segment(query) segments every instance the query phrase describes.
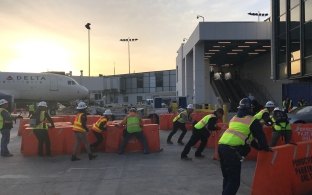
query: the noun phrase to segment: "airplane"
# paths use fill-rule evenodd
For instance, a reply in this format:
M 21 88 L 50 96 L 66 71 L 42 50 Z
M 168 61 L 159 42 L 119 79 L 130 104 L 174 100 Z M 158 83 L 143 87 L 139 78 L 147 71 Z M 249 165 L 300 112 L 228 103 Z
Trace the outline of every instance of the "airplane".
M 88 98 L 89 92 L 87 88 L 81 85 L 75 80 L 69 76 L 58 74 L 46 72 L 47 73 L 33 73 L 11 72 L 0 72 L 0 93 L 4 93 L 13 97 L 15 103 L 22 102 L 26 103 L 32 102 L 47 101 L 51 114 L 55 113 L 57 102 L 65 104 L 73 100 L 79 100 L 83 99 Z

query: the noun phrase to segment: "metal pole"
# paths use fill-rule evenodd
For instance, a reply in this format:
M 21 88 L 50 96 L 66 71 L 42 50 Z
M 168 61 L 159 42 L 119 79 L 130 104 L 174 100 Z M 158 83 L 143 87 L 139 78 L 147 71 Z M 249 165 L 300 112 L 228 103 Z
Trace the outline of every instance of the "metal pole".
M 260 20 L 260 11 L 258 11 L 258 23 Z
M 129 41 L 130 43 L 130 38 L 128 38 L 128 56 L 129 70 L 129 75 L 130 73 L 130 45 Z
M 90 29 L 88 29 L 88 48 L 89 60 L 88 58 L 89 62 L 89 78 L 90 76 Z

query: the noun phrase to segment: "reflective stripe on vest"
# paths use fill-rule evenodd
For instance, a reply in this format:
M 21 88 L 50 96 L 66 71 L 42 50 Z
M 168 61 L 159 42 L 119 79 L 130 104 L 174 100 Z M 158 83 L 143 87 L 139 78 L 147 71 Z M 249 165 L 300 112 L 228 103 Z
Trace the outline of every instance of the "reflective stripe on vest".
M 238 146 L 248 144 L 252 141 L 253 137 L 250 132 L 250 125 L 254 122 L 255 118 L 251 116 L 246 116 L 242 118 L 240 118 L 236 116 L 234 116 L 231 120 L 229 124 L 229 128 L 224 132 L 219 141 L 219 144 L 224 144 L 232 146 Z
M 274 124 L 273 127 L 275 131 L 283 131 L 288 130 L 286 131 L 291 131 L 291 127 L 289 123 L 284 122 L 276 123 L 276 121 L 272 116 L 271 119 Z
M 6 109 L 2 108 L 0 108 L 0 129 L 2 129 L 4 125 L 4 120 L 2 114 L 1 114 L 3 111 L 8 112 Z
M 92 129 L 93 130 L 96 132 L 101 133 L 102 131 L 102 129 L 100 127 L 101 123 L 104 123 L 104 126 L 107 122 L 107 118 L 103 117 L 101 117 L 97 122 L 93 124 Z
M 217 117 L 213 114 L 208 114 L 210 115 L 207 115 L 200 120 L 200 121 L 196 123 L 194 127 L 195 127 L 195 129 L 199 130 L 205 127 L 208 123 L 210 119 L 210 118 Z
M 127 128 L 127 132 L 132 133 L 136 132 L 140 132 L 141 131 L 140 122 L 140 118 L 136 116 L 128 116 L 127 118 L 127 122 L 126 124 Z
M 264 113 L 269 113 L 268 109 L 266 108 L 264 109 L 263 109 L 253 116 L 257 119 L 260 120 L 261 120 L 263 116 Z
M 75 117 L 75 119 L 73 125 L 73 131 L 82 132 L 86 132 L 86 131 L 82 126 L 81 119 L 81 115 L 82 117 L 83 113 L 78 113 Z
M 46 129 L 47 131 L 48 127 L 46 124 L 45 117 L 45 111 L 40 111 L 40 115 L 39 120 L 40 121 L 38 125 L 37 125 L 32 129 Z
M 176 116 L 173 120 L 173 122 L 176 122 L 177 121 L 181 123 L 185 123 L 186 121 L 185 122 L 181 115 L 184 114 L 187 116 L 187 111 L 184 111 L 182 112 Z

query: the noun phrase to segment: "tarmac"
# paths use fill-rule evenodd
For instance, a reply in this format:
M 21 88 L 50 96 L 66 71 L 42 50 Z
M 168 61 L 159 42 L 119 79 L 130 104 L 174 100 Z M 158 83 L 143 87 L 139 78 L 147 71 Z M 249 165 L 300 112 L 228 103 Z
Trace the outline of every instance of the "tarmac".
M 112 195 L 216 195 L 222 193 L 222 176 L 219 161 L 212 159 L 213 153 L 213 149 L 205 149 L 204 153 L 205 159 L 194 159 L 195 148 L 192 149 L 188 157 L 193 157 L 193 161 L 182 161 L 179 156 L 184 148 L 176 143 L 178 137 L 181 131 L 174 135 L 173 139 L 174 145 L 166 145 L 166 138 L 169 132 L 160 130 L 160 139 L 162 152 L 145 155 L 141 153 L 127 153 L 122 155 L 107 153 L 98 153 L 98 157 L 95 160 L 89 161 L 85 153 L 80 155 L 81 161 L 70 162 L 70 156 L 36 157 L 24 157 L 20 152 L 20 147 L 21 137 L 17 136 L 18 122 L 11 131 L 11 138 L 9 146 L 9 150 L 15 156 L 6 158 L 0 157 L 0 195 Z M 242 165 L 241 184 L 237 195 L 243 195 L 250 194 L 251 188 L 256 161 L 245 161 Z M 184 139 L 185 144 L 191 135 L 191 131 L 189 131 Z

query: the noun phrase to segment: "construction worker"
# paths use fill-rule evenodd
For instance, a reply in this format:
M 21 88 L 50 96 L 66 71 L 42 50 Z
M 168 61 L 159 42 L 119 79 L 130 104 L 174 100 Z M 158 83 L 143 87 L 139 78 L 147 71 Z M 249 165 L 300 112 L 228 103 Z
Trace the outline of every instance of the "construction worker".
M 191 147 L 195 145 L 199 140 L 201 141 L 200 145 L 195 153 L 195 157 L 199 158 L 203 158 L 205 156 L 201 154 L 206 146 L 211 131 L 213 131 L 217 130 L 217 121 L 221 119 L 223 119 L 222 118 L 224 114 L 224 110 L 221 108 L 219 108 L 212 114 L 207 115 L 194 125 L 193 129 L 193 133 L 190 139 L 186 145 L 182 153 L 181 154 L 181 159 L 184 160 L 193 160 L 187 156 L 191 149 Z
M 256 114 L 253 116 L 257 119 L 262 123 L 268 126 L 272 126 L 273 123 L 270 116 L 272 113 L 275 107 L 275 105 L 272 101 L 268 101 L 267 103 L 266 101 L 265 108 L 261 110 Z
M 103 141 L 104 140 L 102 132 L 105 130 L 106 130 L 106 126 L 107 122 L 112 120 L 112 113 L 110 109 L 106 109 L 104 113 L 103 112 L 103 116 L 98 119 L 96 123 L 93 124 L 92 129 L 94 136 L 95 134 L 96 140 L 96 141 L 90 145 L 91 149 L 92 150 L 94 151 Z
M 28 118 L 29 118 L 34 114 L 35 110 L 35 105 L 34 104 L 30 104 L 29 106 L 28 104 L 28 111 L 29 113 Z
M 47 122 L 49 122 L 50 123 L 52 128 L 54 127 L 54 123 L 52 119 L 48 113 L 47 109 L 48 107 L 46 102 L 42 101 L 38 103 L 38 107 L 36 111 L 30 116 L 36 120 L 35 126 L 33 127 L 33 131 L 38 141 L 38 154 L 39 156 L 43 156 L 44 154 L 43 149 L 43 145 L 45 145 L 46 150 L 46 154 L 47 156 L 51 156 L 50 141 L 48 131 L 48 127 Z
M 177 113 L 178 109 L 178 104 L 176 100 L 172 100 L 174 101 L 170 102 L 170 104 L 169 108 L 170 112 L 168 113 Z
M 126 130 L 125 130 L 122 142 L 119 149 L 119 154 L 123 154 L 126 146 L 129 140 L 132 136 L 134 136 L 142 143 L 143 147 L 143 153 L 145 154 L 149 154 L 149 150 L 147 142 L 145 137 L 142 131 L 143 124 L 141 118 L 138 116 L 136 108 L 133 107 L 129 109 L 129 113 L 128 114 L 119 124 L 121 127 L 121 125 L 125 125 L 126 126 Z
M 173 142 L 171 140 L 172 136 L 180 129 L 182 130 L 182 132 L 178 140 L 178 144 L 180 145 L 184 145 L 184 143 L 182 141 L 187 131 L 185 124 L 188 120 L 188 122 L 192 122 L 191 115 L 194 109 L 192 104 L 190 104 L 187 106 L 187 110 L 185 110 L 179 113 L 173 120 L 173 129 L 169 135 L 168 136 L 167 140 L 167 144 L 173 144 Z
M 11 116 L 11 115 L 7 109 L 8 109 L 8 101 L 4 99 L 1 99 L 0 102 L 0 130 L 2 135 L 1 142 L 1 156 L 4 157 L 9 157 L 13 156 L 9 151 L 7 146 L 8 146 L 10 139 L 10 131 L 13 127 L 13 120 Z
M 273 127 L 272 138 L 270 146 L 272 147 L 276 146 L 278 139 L 282 136 L 284 137 L 285 143 L 286 144 L 290 143 L 292 133 L 290 124 L 286 113 L 281 110 L 278 107 L 274 109 L 273 113 L 272 120 L 274 124 Z
M 247 98 L 243 98 L 239 103 L 238 110 L 237 114 L 231 119 L 229 123 L 229 127 L 223 134 L 219 140 L 218 144 L 218 151 L 220 159 L 221 169 L 223 177 L 223 195 L 233 195 L 237 192 L 240 185 L 241 163 L 250 150 L 250 145 L 254 147 L 259 150 L 270 151 L 272 150 L 267 146 L 267 142 L 260 123 L 258 119 L 255 118 L 251 115 L 252 111 L 251 101 Z
M 75 108 L 79 111 L 78 112 L 75 117 L 73 125 L 73 129 L 75 136 L 76 140 L 74 146 L 73 153 L 71 159 L 71 161 L 75 161 L 80 160 L 77 156 L 81 143 L 82 142 L 83 143 L 88 154 L 89 160 L 92 160 L 96 158 L 98 156 L 91 153 L 90 146 L 87 140 L 87 132 L 89 131 L 87 127 L 87 105 L 83 102 L 79 102 L 77 107 Z

